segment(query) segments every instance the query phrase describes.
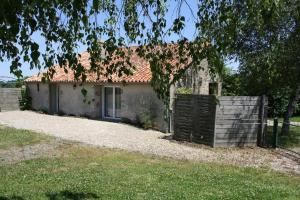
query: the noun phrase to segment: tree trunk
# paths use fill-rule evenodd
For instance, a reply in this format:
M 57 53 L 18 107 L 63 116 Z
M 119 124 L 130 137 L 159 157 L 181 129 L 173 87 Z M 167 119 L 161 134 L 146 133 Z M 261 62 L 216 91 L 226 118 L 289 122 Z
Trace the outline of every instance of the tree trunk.
M 292 116 L 295 109 L 295 107 L 299 100 L 300 96 L 300 85 L 298 85 L 296 89 L 293 92 L 290 97 L 288 105 L 286 109 L 286 111 L 284 115 L 284 119 L 281 132 L 282 135 L 287 135 L 289 134 L 289 130 L 290 124 L 289 126 L 290 121 L 290 117 Z

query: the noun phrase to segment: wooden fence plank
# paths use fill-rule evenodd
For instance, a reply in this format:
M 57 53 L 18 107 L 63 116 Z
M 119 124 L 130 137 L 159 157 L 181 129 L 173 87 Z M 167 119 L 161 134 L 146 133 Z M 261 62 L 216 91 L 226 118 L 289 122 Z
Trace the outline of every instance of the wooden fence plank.
M 261 131 L 261 127 L 262 117 L 265 121 L 266 116 L 265 114 L 261 115 L 261 111 L 262 97 L 218 97 L 219 103 L 216 101 L 215 97 L 208 95 L 178 95 L 175 102 L 174 137 L 185 140 L 191 140 L 194 142 L 216 146 L 251 146 L 256 143 L 258 131 Z
M 256 100 L 260 99 L 260 96 L 218 96 L 217 99 L 220 100 L 234 101 L 241 100 L 250 100 L 248 101 L 252 100 Z

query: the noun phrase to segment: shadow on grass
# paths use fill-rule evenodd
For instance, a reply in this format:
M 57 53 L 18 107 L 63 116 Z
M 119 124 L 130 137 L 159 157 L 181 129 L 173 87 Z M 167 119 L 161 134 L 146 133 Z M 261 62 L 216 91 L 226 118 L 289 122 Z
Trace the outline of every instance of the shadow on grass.
M 24 198 L 17 196 L 6 197 L 0 196 L 0 200 L 26 200 Z
M 92 193 L 77 192 L 73 192 L 65 190 L 57 193 L 46 193 L 46 197 L 50 200 L 78 200 L 93 199 L 97 199 L 99 198 L 96 194 Z M 0 200 L 26 200 L 22 197 L 18 196 L 14 196 L 8 197 L 0 196 Z
M 92 193 L 77 192 L 73 192 L 65 190 L 57 193 L 46 193 L 46 195 L 49 199 L 50 200 L 65 200 L 63 199 L 70 200 L 79 200 L 92 199 L 97 199 L 99 198 L 96 194 Z

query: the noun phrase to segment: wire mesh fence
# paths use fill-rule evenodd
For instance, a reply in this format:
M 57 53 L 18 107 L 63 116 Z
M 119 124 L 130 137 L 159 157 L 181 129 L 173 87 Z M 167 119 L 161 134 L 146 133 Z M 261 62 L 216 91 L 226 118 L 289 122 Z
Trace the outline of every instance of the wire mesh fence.
M 276 119 L 268 120 L 268 127 L 266 136 L 265 140 L 266 142 L 265 143 L 267 147 L 279 148 L 290 151 L 291 153 L 296 154 L 300 157 L 300 122 L 296 122 L 284 123 L 283 120 L 282 120 L 275 118 Z M 282 126 L 285 124 L 289 126 L 289 127 L 287 132 L 285 133 L 282 132 Z

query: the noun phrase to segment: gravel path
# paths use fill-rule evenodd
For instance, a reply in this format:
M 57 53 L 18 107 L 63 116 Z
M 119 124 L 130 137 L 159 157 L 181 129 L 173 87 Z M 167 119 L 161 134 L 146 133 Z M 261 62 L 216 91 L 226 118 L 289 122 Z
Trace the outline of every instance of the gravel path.
M 66 117 L 47 115 L 29 111 L 12 111 L 0 113 L 0 124 L 6 125 L 12 127 L 36 131 L 45 133 L 54 136 L 69 140 L 77 141 L 97 146 L 122 149 L 131 151 L 135 151 L 147 154 L 151 154 L 203 162 L 212 162 L 242 166 L 261 167 L 269 167 L 276 170 L 283 171 L 292 171 L 300 174 L 300 164 L 273 151 L 257 148 L 239 148 L 215 149 L 207 147 L 187 145 L 164 139 L 167 135 L 157 131 L 140 129 L 132 126 L 120 123 L 115 123 L 71 117 Z

